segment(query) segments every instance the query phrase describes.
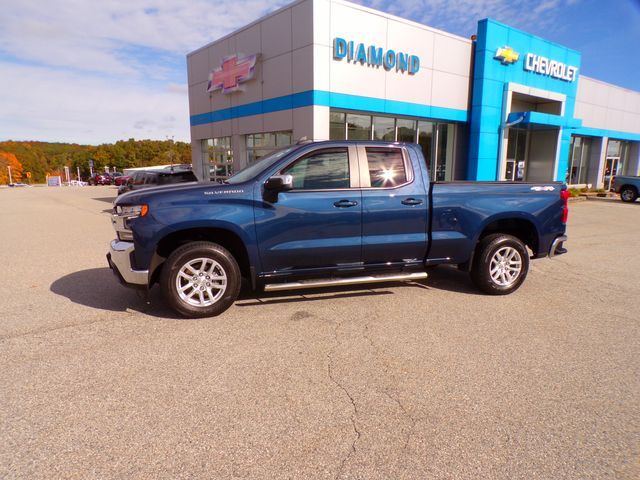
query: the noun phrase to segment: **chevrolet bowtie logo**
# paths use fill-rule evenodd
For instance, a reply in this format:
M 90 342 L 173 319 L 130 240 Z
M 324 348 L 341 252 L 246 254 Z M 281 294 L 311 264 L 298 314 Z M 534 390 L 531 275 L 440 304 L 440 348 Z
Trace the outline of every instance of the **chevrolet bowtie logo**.
M 494 59 L 495 58 L 499 60 L 506 65 L 515 63 L 519 58 L 519 54 L 510 47 L 507 46 L 500 48 L 497 49 Z
M 258 55 L 256 54 L 239 59 L 237 55 L 232 55 L 223 59 L 221 66 L 210 73 L 207 88 L 207 92 L 212 92 L 219 89 L 224 93 L 228 93 L 240 89 L 240 84 L 253 78 L 255 71 L 255 66 Z

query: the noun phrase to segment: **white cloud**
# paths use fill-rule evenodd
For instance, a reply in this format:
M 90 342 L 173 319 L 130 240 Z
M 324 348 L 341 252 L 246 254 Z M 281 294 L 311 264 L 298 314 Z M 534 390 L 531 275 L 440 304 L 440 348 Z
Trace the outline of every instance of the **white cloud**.
M 189 141 L 188 101 L 185 87 L 180 90 L 147 89 L 144 85 L 136 82 L 115 81 L 97 76 L 78 76 L 71 72 L 55 71 L 45 67 L 24 66 L 0 62 L 0 71 L 4 72 L 0 80 L 0 92 L 11 92 L 11 95 L 0 94 L 2 99 L 2 138 L 11 139 L 75 142 L 95 144 L 133 137 L 139 139 L 149 138 L 158 139 L 174 136 L 176 140 Z
M 199 47 L 274 10 L 287 1 L 252 0 L 225 2 L 210 0 L 193 0 L 186 2 L 171 0 L 121 0 L 99 1 L 67 0 L 22 0 L 2 3 L 3 27 L 0 32 L 0 102 L 2 113 L 0 120 L 0 139 L 25 139 L 97 143 L 132 137 L 161 139 L 174 135 L 176 139 L 189 140 L 188 105 L 186 82 L 186 54 Z
M 424 23 L 430 26 L 466 36 L 476 33 L 478 20 L 489 17 L 515 27 L 530 30 L 532 24 L 544 28 L 552 28 L 560 24 L 558 15 L 554 10 L 567 5 L 575 4 L 581 0 L 544 0 L 540 2 L 533 2 L 529 0 L 353 0 L 358 3 L 389 12 L 396 15 Z
M 3 2 L 0 35 L 0 139 L 34 139 L 98 143 L 132 137 L 164 138 L 173 135 L 178 139 L 189 140 L 187 91 L 185 54 L 286 4 L 290 0 L 238 0 L 231 2 L 212 0 L 111 0 L 97 1 L 75 0 L 21 0 Z M 527 29 L 526 21 L 550 26 L 556 20 L 554 8 L 579 0 L 545 0 L 533 6 L 526 0 L 360 0 L 364 4 L 466 36 L 475 33 L 477 20 L 488 16 Z
M 45 3 L 40 0 L 22 0 L 9 3 L 2 8 L 3 27 L 0 31 L 0 50 L 24 60 L 34 61 L 47 65 L 102 72 L 110 74 L 132 74 L 137 61 L 127 56 L 126 47 L 142 47 L 183 55 L 255 19 L 285 3 L 284 1 L 252 0 L 229 2 L 220 2 L 208 0 L 192 0 L 188 2 L 178 2 L 171 0 L 115 0 L 100 2 L 68 0 L 52 0 Z

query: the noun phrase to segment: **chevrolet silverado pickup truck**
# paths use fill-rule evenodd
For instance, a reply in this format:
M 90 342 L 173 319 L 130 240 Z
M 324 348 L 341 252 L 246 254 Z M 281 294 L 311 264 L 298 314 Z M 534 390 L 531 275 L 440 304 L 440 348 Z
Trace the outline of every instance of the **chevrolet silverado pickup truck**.
M 107 262 L 123 284 L 147 290 L 158 283 L 169 306 L 185 317 L 216 316 L 228 309 L 239 295 L 243 277 L 253 289 L 271 291 L 351 284 L 425 279 L 430 266 L 448 263 L 468 272 L 480 291 L 495 295 L 509 294 L 519 288 L 527 275 L 530 258 L 552 257 L 565 252 L 568 190 L 562 183 L 533 184 L 518 182 L 430 182 L 428 167 L 418 145 L 382 142 L 329 141 L 300 143 L 275 152 L 235 174 L 223 184 L 195 183 L 129 192 L 115 199 L 112 220 L 117 236 L 111 243 Z
M 620 198 L 623 202 L 634 202 L 638 197 L 640 190 L 640 176 L 615 176 L 612 183 L 611 190 L 619 194 Z

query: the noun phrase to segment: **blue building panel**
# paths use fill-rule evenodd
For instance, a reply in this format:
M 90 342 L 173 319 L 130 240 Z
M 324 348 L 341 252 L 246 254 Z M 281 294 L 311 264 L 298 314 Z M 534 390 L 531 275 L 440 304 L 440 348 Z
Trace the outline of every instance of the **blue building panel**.
M 506 91 L 511 83 L 559 94 L 566 96 L 564 112 L 562 116 L 544 114 L 539 112 L 528 112 L 527 121 L 557 127 L 576 127 L 572 123 L 581 57 L 578 52 L 492 20 L 486 19 L 479 22 L 476 46 L 476 61 L 474 65 L 474 84 L 471 115 L 471 129 L 467 178 L 474 180 L 498 180 L 498 167 L 500 159 L 500 137 L 507 125 L 504 121 L 508 106 L 504 105 Z M 559 160 L 554 179 L 563 180 L 571 133 L 570 128 L 561 128 L 559 159 L 564 159 L 564 171 Z

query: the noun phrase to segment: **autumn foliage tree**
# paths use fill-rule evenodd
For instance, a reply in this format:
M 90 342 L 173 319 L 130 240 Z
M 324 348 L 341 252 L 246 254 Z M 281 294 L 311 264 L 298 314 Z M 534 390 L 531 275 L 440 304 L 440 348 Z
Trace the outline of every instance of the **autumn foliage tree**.
M 104 171 L 104 167 L 115 168 L 120 171 L 126 168 L 175 163 L 191 163 L 191 144 L 172 140 L 138 140 L 130 139 L 118 141 L 113 144 L 104 144 L 96 146 L 62 143 L 53 143 L 33 141 L 8 141 L 0 142 L 0 151 L 14 154 L 23 167 L 23 172 L 32 172 L 31 183 L 45 183 L 47 173 L 63 172 L 65 166 L 70 167 L 71 174 L 74 179 L 78 168 L 83 179 L 88 179 L 90 172 L 89 162 L 93 160 L 93 172 Z M 7 173 L 5 165 L 3 173 Z
M 15 183 L 20 182 L 22 179 L 23 167 L 14 154 L 8 152 L 0 151 L 0 184 L 8 184 L 10 183 L 8 166 L 11 168 L 11 180 Z

